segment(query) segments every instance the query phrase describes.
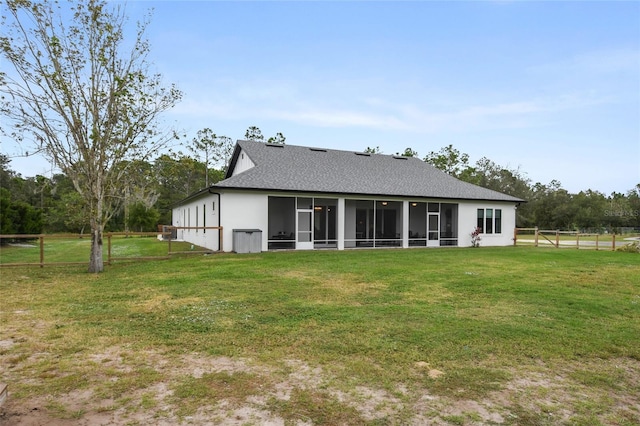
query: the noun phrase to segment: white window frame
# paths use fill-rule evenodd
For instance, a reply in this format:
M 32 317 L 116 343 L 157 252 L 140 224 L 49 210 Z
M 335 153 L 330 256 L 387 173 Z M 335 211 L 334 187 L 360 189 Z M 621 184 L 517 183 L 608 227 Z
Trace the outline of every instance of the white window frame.
M 478 208 L 476 215 L 476 226 L 478 225 L 477 220 L 481 218 L 478 216 L 478 212 L 482 211 L 482 219 L 481 234 L 488 235 L 502 235 L 502 208 Z M 491 232 L 486 232 L 487 216 L 487 211 L 491 211 Z M 498 228 L 495 224 L 499 224 Z M 499 230 L 496 229 L 499 228 Z

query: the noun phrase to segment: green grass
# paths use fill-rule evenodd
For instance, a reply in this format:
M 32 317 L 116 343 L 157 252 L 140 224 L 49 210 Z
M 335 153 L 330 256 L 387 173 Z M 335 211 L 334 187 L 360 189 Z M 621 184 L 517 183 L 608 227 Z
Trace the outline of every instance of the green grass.
M 113 265 L 100 275 L 86 274 L 83 266 L 62 268 L 12 268 L 0 270 L 0 325 L 11 343 L 0 347 L 1 362 L 7 366 L 0 381 L 9 382 L 16 400 L 56 395 L 59 404 L 72 389 L 90 389 L 97 399 L 138 413 L 168 408 L 180 419 L 197 414 L 203 405 L 225 401 L 224 409 L 250 403 L 288 422 L 309 421 L 315 424 L 404 424 L 423 418 L 450 424 L 474 424 L 480 414 L 468 408 L 455 412 L 444 409 L 460 400 L 488 404 L 508 424 L 632 424 L 640 421 L 638 408 L 629 402 L 640 398 L 640 256 L 628 253 L 511 248 L 283 252 L 244 255 L 226 254 Z M 203 375 L 194 375 L 189 365 L 204 360 L 230 360 L 243 364 L 241 369 L 220 371 L 198 365 Z M 100 410 L 90 405 L 63 409 L 52 403 L 51 415 L 80 416 Z M 358 409 L 374 390 L 384 396 L 365 413 Z M 163 383 L 172 393 L 161 401 L 153 398 L 157 384 Z M 436 398 L 426 407 L 425 395 Z M 444 374 L 432 377 L 433 369 Z
M 45 236 L 43 249 L 45 265 L 52 265 L 75 262 L 88 264 L 91 247 L 91 237 L 88 235 L 76 238 L 59 237 L 54 235 Z M 127 236 L 117 235 L 111 237 L 111 256 L 115 261 L 132 260 L 138 257 L 162 257 L 168 255 L 168 241 L 159 242 L 155 236 Z M 40 242 L 37 238 L 28 240 L 19 240 L 9 245 L 0 246 L 0 264 L 24 263 L 40 264 Z M 170 249 L 174 252 L 193 250 L 190 243 L 180 242 L 172 242 Z M 105 234 L 103 242 L 103 258 L 106 263 L 108 257 L 108 238 Z

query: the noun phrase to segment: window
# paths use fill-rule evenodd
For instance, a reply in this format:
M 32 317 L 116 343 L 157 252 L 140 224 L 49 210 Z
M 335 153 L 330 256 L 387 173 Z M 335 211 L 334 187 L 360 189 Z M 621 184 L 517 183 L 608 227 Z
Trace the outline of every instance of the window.
M 477 209 L 477 227 L 480 228 L 482 233 L 486 234 L 490 234 L 494 233 L 498 234 L 502 232 L 501 213 L 501 209 Z
M 484 233 L 489 234 L 493 233 L 493 209 L 486 209 L 485 220 L 485 222 Z

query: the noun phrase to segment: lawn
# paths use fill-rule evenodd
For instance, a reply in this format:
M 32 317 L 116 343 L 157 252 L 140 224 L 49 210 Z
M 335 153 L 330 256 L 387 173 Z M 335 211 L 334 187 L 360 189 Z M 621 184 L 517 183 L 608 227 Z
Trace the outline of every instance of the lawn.
M 123 235 L 119 234 L 111 236 L 107 233 L 103 240 L 103 259 L 107 263 L 109 251 L 109 240 L 111 244 L 111 257 L 117 261 L 135 260 L 141 257 L 167 257 L 169 249 L 168 241 L 159 242 L 155 235 Z M 88 263 L 91 246 L 91 236 L 87 235 L 70 238 L 68 236 L 46 235 L 43 242 L 43 258 L 45 265 L 53 265 L 63 263 Z M 17 240 L 12 243 L 0 247 L 0 264 L 22 264 L 26 263 L 35 264 L 40 264 L 40 243 L 39 238 Z M 199 250 L 204 250 L 185 242 L 172 242 L 171 252 Z
M 221 254 L 112 265 L 101 275 L 86 274 L 84 267 L 6 268 L 0 270 L 1 381 L 8 384 L 10 395 L 2 410 L 0 422 L 20 424 L 28 419 L 55 424 L 293 424 L 578 425 L 640 425 L 640 256 L 629 253 L 510 247 L 441 249 L 284 252 L 243 255 Z

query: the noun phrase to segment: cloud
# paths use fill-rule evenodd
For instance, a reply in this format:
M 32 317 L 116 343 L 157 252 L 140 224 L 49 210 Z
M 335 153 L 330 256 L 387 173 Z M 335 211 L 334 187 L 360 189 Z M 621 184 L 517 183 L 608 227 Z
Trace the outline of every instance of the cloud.
M 624 47 L 620 47 L 580 53 L 560 61 L 542 64 L 530 68 L 531 72 L 556 75 L 559 74 L 572 76 L 581 75 L 601 75 L 619 73 L 633 73 L 635 77 L 640 71 L 640 51 L 636 48 Z
M 186 117 L 218 122 L 222 120 L 251 122 L 280 121 L 309 127 L 332 128 L 346 128 L 409 132 L 419 134 L 431 134 L 439 132 L 456 133 L 470 131 L 522 128 L 545 126 L 551 120 L 556 119 L 557 113 L 575 110 L 607 102 L 605 98 L 597 98 L 586 94 L 552 95 L 545 97 L 516 99 L 504 94 L 479 99 L 470 95 L 463 99 L 441 92 L 438 97 L 447 101 L 434 103 L 427 101 L 434 96 L 421 95 L 419 87 L 410 95 L 385 94 L 377 93 L 370 87 L 358 87 L 349 92 L 341 82 L 304 88 L 302 81 L 268 80 L 245 82 L 227 80 L 215 82 L 209 87 L 186 99 L 174 109 L 173 113 Z
M 392 114 L 381 112 L 376 112 L 344 109 L 308 108 L 292 110 L 285 109 L 270 111 L 264 111 L 265 115 L 271 118 L 289 121 L 299 124 L 309 125 L 321 127 L 364 127 L 372 129 L 397 130 L 410 130 L 410 126 L 401 118 L 396 117 Z
M 572 64 L 579 68 L 589 71 L 602 74 L 604 73 L 631 72 L 636 73 L 640 72 L 640 52 L 638 49 L 624 48 L 608 50 L 590 52 L 585 54 L 579 55 L 573 58 Z

